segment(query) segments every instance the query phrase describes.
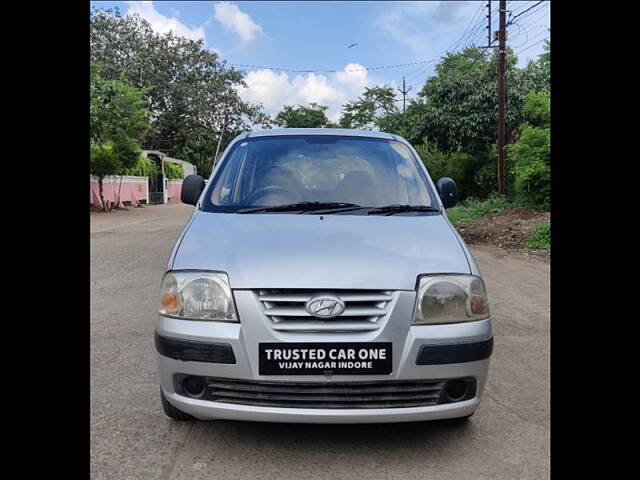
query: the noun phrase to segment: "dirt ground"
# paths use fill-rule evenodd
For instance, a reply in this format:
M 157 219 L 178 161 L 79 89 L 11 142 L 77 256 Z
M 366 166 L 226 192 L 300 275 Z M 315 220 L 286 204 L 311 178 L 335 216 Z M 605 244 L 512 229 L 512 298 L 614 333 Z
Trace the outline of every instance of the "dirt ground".
M 550 222 L 550 212 L 540 212 L 520 207 L 484 216 L 472 222 L 461 222 L 455 226 L 467 244 L 474 245 L 489 245 L 508 250 L 512 253 L 518 253 L 528 256 L 533 256 L 546 260 L 550 260 L 550 253 L 548 249 L 536 250 L 524 248 L 524 244 L 529 237 L 529 232 L 534 225 L 544 221 Z

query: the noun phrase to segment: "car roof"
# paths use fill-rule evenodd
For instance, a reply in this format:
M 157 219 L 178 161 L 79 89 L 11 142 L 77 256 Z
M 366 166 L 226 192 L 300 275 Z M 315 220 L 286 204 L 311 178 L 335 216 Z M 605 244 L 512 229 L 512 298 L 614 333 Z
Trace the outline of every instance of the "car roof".
M 319 135 L 342 136 L 350 136 L 359 137 L 378 138 L 390 140 L 402 140 L 398 136 L 383 132 L 375 131 L 349 129 L 327 128 L 280 128 L 278 129 L 267 129 L 247 132 L 243 138 L 250 138 L 272 136 L 295 135 Z

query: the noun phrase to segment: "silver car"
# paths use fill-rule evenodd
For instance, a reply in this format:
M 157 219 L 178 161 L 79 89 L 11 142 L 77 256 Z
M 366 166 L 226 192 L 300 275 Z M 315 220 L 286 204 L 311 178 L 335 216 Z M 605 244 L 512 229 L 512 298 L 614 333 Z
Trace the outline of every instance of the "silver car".
M 181 200 L 196 207 L 177 241 L 161 284 L 161 306 L 154 326 L 163 411 L 173 419 L 226 419 L 277 422 L 333 423 L 399 422 L 468 417 L 477 409 L 486 379 L 493 342 L 487 293 L 479 271 L 469 250 L 448 220 L 444 209 L 457 203 L 456 183 L 446 177 L 434 184 L 415 151 L 405 139 L 387 133 L 336 129 L 283 129 L 244 133 L 231 141 L 206 185 L 203 178 L 194 174 L 184 179 Z

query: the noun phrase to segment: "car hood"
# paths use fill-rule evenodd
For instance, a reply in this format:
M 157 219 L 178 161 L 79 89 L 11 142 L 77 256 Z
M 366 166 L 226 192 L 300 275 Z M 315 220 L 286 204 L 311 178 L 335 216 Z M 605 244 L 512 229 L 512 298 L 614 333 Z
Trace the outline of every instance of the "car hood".
M 415 290 L 417 276 L 426 273 L 470 273 L 470 265 L 456 234 L 442 215 L 417 216 L 271 214 L 237 214 L 211 213 L 199 211 L 193 217 L 175 253 L 172 269 L 198 269 L 228 272 L 231 287 L 245 289 L 276 288 Z

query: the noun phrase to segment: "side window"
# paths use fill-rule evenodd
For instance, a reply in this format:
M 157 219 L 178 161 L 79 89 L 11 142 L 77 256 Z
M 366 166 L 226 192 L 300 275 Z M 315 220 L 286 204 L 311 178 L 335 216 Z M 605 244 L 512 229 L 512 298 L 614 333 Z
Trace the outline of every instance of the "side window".
M 429 195 L 423 178 L 419 174 L 416 168 L 413 164 L 414 160 L 411 154 L 404 145 L 394 143 L 392 145 L 391 154 L 395 168 L 396 176 L 400 181 L 398 194 L 403 198 L 403 202 L 413 205 L 424 205 L 424 200 L 427 200 L 427 205 L 431 205 L 431 200 Z
M 212 193 L 211 199 L 213 204 L 218 205 L 230 205 L 234 203 L 231 194 L 234 190 L 234 186 L 237 180 L 239 170 L 244 161 L 246 150 L 246 146 L 240 146 L 235 149 L 231 157 L 224 162 L 228 164 L 224 166 L 221 178 L 216 182 L 216 186 Z

